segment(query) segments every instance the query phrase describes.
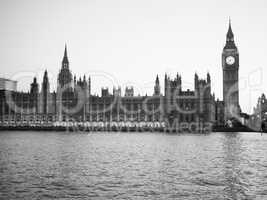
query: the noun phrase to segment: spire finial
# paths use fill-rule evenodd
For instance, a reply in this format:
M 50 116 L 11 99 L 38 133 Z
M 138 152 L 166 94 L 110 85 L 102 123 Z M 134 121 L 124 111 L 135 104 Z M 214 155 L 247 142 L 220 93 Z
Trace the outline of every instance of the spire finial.
M 67 44 L 65 42 L 65 44 L 64 57 L 67 57 Z
M 159 78 L 157 73 L 156 80 L 156 84 L 159 84 Z
M 234 36 L 232 31 L 231 24 L 231 20 L 229 16 L 229 24 L 228 28 L 227 37 L 228 40 L 232 40 L 233 41 Z
M 65 42 L 64 56 L 62 62 L 63 63 L 69 64 L 67 63 L 69 63 L 67 53 L 67 45 Z
M 44 73 L 44 78 L 47 78 L 48 75 L 47 68 Z
M 226 39 L 226 44 L 224 48 L 225 49 L 235 49 L 237 48 L 234 41 L 234 36 L 231 25 L 231 19 L 229 16 L 228 32 L 227 30 Z

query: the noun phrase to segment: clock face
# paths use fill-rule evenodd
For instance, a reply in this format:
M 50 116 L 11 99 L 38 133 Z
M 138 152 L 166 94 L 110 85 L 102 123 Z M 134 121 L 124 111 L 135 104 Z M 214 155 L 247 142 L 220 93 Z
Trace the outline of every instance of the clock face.
M 233 56 L 230 56 L 226 57 L 226 63 L 229 65 L 233 65 L 235 61 L 235 58 Z

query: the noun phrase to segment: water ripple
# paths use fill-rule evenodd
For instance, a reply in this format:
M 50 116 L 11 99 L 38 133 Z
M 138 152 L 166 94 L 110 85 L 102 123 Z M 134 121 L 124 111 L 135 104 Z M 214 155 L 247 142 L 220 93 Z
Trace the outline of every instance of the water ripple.
M 267 166 L 266 161 L 267 137 L 252 133 L 215 133 L 204 136 L 189 134 L 170 135 L 154 133 L 141 133 L 89 134 L 33 132 L 0 132 L 0 199 L 127 199 L 227 199 L 231 200 L 240 199 L 267 199 Z

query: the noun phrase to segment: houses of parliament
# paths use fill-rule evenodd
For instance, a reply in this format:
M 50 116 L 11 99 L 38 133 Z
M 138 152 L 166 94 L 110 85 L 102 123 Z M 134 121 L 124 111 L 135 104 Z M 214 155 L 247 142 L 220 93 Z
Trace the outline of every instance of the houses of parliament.
M 64 122 L 73 120 L 77 122 L 156 122 L 168 124 L 177 123 L 208 123 L 214 126 L 225 126 L 229 120 L 240 120 L 242 116 L 241 110 L 239 104 L 238 74 L 239 68 L 239 53 L 234 40 L 234 35 L 231 26 L 230 21 L 226 37 L 226 42 L 222 52 L 223 92 L 223 100 L 219 100 L 215 98 L 215 94 L 211 94 L 211 84 L 212 80 L 209 72 L 204 78 L 200 78 L 196 73 L 194 77 L 194 90 L 182 90 L 182 77 L 178 72 L 174 79 L 165 73 L 164 81 L 160 81 L 158 76 L 155 78 L 154 91 L 152 95 L 138 96 L 134 94 L 134 88 L 130 86 L 125 88 L 124 96 L 120 87 L 114 88 L 112 92 L 107 88 L 101 88 L 101 95 L 91 95 L 91 78 L 84 76 L 79 78 L 72 75 L 66 45 L 60 71 L 57 80 L 57 87 L 56 91 L 50 92 L 49 72 L 44 71 L 42 82 L 38 83 L 36 78 L 33 78 L 29 92 L 18 92 L 16 89 L 16 83 L 10 80 L 2 79 L 0 94 L 0 121 L 19 122 L 19 121 L 34 122 Z M 14 87 L 7 87 L 7 85 L 12 85 L 13 82 Z

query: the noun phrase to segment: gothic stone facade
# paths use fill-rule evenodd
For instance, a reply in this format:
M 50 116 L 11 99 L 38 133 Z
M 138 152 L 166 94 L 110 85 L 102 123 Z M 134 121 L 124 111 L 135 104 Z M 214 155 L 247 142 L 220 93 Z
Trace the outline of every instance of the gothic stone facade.
M 182 78 L 178 73 L 174 80 L 165 74 L 164 87 L 164 92 L 162 95 L 159 78 L 160 77 L 156 77 L 153 96 L 135 96 L 133 87 L 126 87 L 124 96 L 121 95 L 121 88 L 113 88 L 113 94 L 109 93 L 108 88 L 102 88 L 101 96 L 91 94 L 91 77 L 76 78 L 70 71 L 66 45 L 57 83 L 57 90 L 51 93 L 47 70 L 44 74 L 42 83 L 40 88 L 35 77 L 29 92 L 23 92 L 0 90 L 0 104 L 1 108 L 0 115 L 1 121 L 9 120 L 13 121 L 67 121 L 71 120 L 80 121 L 129 121 L 164 122 L 172 124 L 174 122 L 182 123 L 187 122 L 203 123 L 207 122 L 216 125 L 224 125 L 226 120 L 231 118 L 237 116 L 240 111 L 239 105 L 238 82 L 239 54 L 235 44 L 231 24 L 229 24 L 226 40 L 226 44 L 223 50 L 222 57 L 223 81 L 223 101 L 215 100 L 214 94 L 211 94 L 211 78 L 208 73 L 205 79 L 201 79 L 195 73 L 194 82 L 194 90 L 182 90 Z M 8 102 L 14 102 L 13 106 Z

